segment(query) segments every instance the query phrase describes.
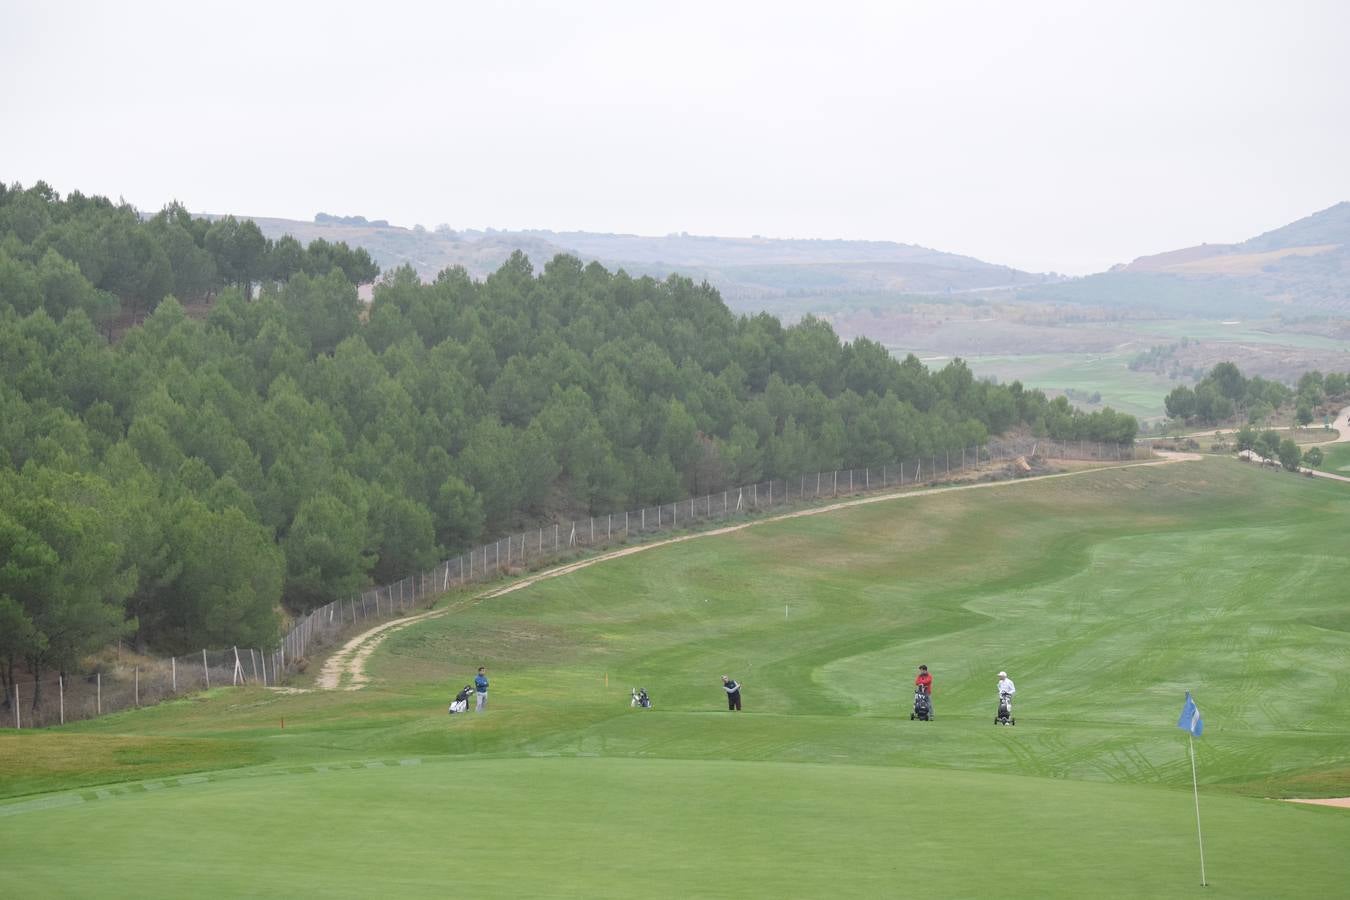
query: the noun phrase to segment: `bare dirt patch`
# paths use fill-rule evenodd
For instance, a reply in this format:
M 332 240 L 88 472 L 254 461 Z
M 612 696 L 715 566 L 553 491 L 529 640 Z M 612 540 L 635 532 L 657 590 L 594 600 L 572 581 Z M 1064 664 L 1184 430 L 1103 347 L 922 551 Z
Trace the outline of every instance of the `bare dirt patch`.
M 1342 808 L 1350 808 L 1350 797 L 1342 797 L 1338 798 L 1287 798 L 1286 802 L 1309 804 L 1335 807 Z

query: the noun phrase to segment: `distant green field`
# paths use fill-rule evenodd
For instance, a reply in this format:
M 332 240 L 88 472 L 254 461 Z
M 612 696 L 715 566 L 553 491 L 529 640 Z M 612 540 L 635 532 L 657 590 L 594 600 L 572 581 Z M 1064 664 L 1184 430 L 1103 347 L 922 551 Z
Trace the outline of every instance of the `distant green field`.
M 1181 320 L 1133 321 L 1121 329 L 1136 339 L 1114 351 L 1103 353 L 1058 353 L 972 356 L 966 360 L 977 376 L 995 376 L 1002 381 L 1020 380 L 1026 385 L 1049 391 L 1073 390 L 1089 396 L 1100 392 L 1103 404 L 1143 419 L 1160 419 L 1165 413 L 1164 398 L 1178 383 L 1154 371 L 1132 371 L 1128 365 L 1140 351 L 1148 348 L 1151 334 L 1158 343 L 1180 341 L 1184 337 L 1215 345 L 1254 345 L 1350 353 L 1350 342 L 1324 336 L 1276 330 L 1275 323 L 1254 321 L 1231 324 L 1207 320 L 1185 319 Z M 1077 405 L 1085 406 L 1080 397 L 1073 400 Z M 1350 354 L 1345 366 L 1350 370 Z
M 1070 353 L 972 357 L 966 361 L 977 376 L 996 376 L 1002 383 L 1020 379 L 1027 386 L 1053 391 L 1072 389 L 1087 395 L 1101 393 L 1102 404 L 1143 419 L 1157 418 L 1164 414 L 1164 398 L 1177 384 L 1156 372 L 1138 372 L 1130 370 L 1128 364 L 1139 348 L 1104 354 Z M 1086 405 L 1076 400 L 1076 405 Z
M 1185 734 L 1174 726 L 1185 689 L 1195 692 L 1208 727 L 1196 744 L 1210 881 L 1225 897 L 1334 896 L 1350 877 L 1350 811 L 1292 806 L 1263 797 L 1350 794 L 1350 616 L 1345 610 L 1347 485 L 1264 472 L 1222 458 L 1160 467 L 1120 469 L 895 501 L 775 523 L 624 557 L 488 601 L 449 597 L 453 613 L 394 634 L 373 658 L 373 686 L 357 693 L 225 691 L 52 731 L 0 735 L 0 790 L 7 879 L 42 896 L 171 896 L 203 890 L 232 895 L 433 896 L 1183 896 L 1200 889 Z M 485 663 L 494 681 L 487 714 L 446 717 L 449 695 Z M 934 669 L 936 722 L 909 722 L 912 674 L 920 661 Z M 1017 727 L 994 727 L 994 674 L 1005 667 L 1018 682 Z M 727 713 L 718 680 L 726 672 L 745 682 L 745 713 Z M 628 689 L 641 684 L 653 693 L 655 710 L 629 710 Z
M 1130 328 L 1134 331 L 1157 334 L 1161 337 L 1178 340 L 1183 337 L 1206 341 L 1267 344 L 1308 349 L 1350 350 L 1350 342 L 1326 336 L 1281 330 L 1278 323 L 1259 320 L 1240 320 L 1230 325 L 1218 320 L 1180 319 L 1130 322 Z

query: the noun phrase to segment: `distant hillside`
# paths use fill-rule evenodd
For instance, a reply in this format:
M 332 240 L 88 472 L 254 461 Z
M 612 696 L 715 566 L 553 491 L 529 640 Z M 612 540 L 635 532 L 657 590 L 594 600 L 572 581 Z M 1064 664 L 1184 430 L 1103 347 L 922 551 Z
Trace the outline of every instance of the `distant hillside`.
M 1152 307 L 1183 313 L 1228 315 L 1281 314 L 1296 316 L 1350 313 L 1350 201 L 1342 203 L 1238 244 L 1208 244 L 1142 257 L 1104 273 L 1057 285 L 1020 292 L 1025 299 L 1049 299 L 1109 306 Z
M 385 272 L 408 263 L 426 280 L 448 266 L 460 265 L 477 278 L 495 271 L 516 249 L 522 250 L 539 266 L 558 253 L 568 253 L 634 274 L 662 278 L 674 272 L 711 283 L 731 306 L 740 310 L 773 308 L 775 299 L 962 293 L 1045 283 L 1050 278 L 914 245 L 876 241 L 816 240 L 711 237 L 680 234 L 663 237 L 582 232 L 425 230 L 397 227 L 357 216 L 343 217 L 321 214 L 312 222 L 254 217 L 264 234 L 274 239 L 288 233 L 304 243 L 319 237 L 365 248 Z

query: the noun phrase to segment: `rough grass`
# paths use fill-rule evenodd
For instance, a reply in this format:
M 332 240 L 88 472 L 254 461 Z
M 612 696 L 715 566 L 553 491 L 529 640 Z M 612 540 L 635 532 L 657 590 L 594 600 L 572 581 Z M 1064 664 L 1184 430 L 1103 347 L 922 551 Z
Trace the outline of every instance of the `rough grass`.
M 403 895 L 706 896 L 871 895 L 1162 896 L 1192 891 L 1198 880 L 1185 734 L 1173 727 L 1185 690 L 1194 691 L 1208 724 L 1197 744 L 1211 881 L 1232 896 L 1333 895 L 1349 876 L 1350 814 L 1259 799 L 1350 792 L 1350 622 L 1344 617 L 1346 484 L 1272 477 L 1224 458 L 1164 467 L 1123 469 L 866 506 L 645 552 L 536 585 L 394 634 L 373 658 L 374 685 L 365 691 L 282 695 L 249 688 L 0 742 L 0 812 L 18 877 L 50 894 L 183 893 L 196 877 L 225 893 L 290 894 L 298 877 L 312 893 L 361 896 L 380 886 Z M 485 663 L 494 682 L 488 715 L 447 718 L 444 704 Z M 937 721 L 908 721 L 913 668 L 922 661 L 935 671 Z M 1008 669 L 1019 684 L 1018 727 L 992 726 L 994 673 Z M 724 672 L 745 682 L 746 713 L 727 714 L 718 682 Z M 653 693 L 654 711 L 630 711 L 627 690 L 640 684 Z M 207 781 L 185 784 L 179 774 L 197 765 Z M 230 881 L 248 858 L 248 884 Z

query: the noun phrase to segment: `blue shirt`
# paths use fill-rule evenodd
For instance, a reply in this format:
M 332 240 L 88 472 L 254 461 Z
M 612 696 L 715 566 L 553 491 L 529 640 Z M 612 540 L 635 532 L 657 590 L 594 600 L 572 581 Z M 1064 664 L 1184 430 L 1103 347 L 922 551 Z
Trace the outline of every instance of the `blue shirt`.
M 480 673 L 475 677 L 475 686 L 478 693 L 487 693 L 489 682 L 485 675 Z

